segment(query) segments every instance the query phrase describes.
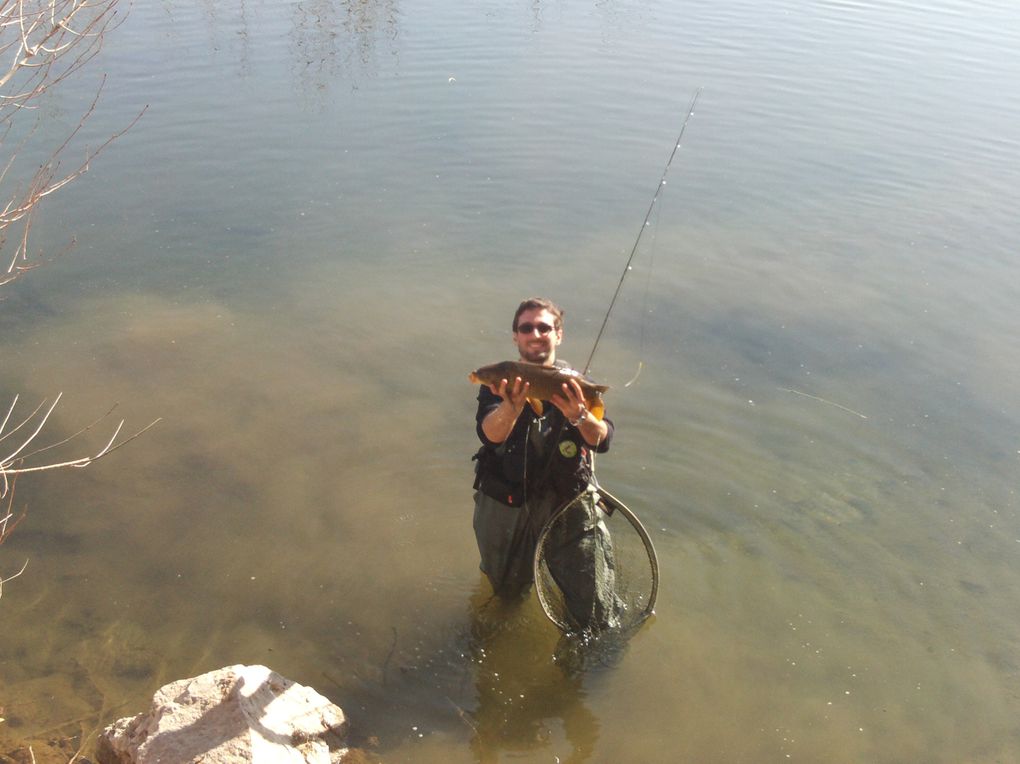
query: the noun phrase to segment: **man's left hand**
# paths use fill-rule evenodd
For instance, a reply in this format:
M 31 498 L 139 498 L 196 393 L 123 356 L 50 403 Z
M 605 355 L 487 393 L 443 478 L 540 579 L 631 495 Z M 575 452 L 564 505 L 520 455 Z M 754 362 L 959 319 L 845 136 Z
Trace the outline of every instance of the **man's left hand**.
M 562 384 L 563 394 L 553 394 L 551 401 L 561 412 L 568 421 L 574 422 L 583 414 L 586 409 L 583 392 L 578 382 L 573 378 Z

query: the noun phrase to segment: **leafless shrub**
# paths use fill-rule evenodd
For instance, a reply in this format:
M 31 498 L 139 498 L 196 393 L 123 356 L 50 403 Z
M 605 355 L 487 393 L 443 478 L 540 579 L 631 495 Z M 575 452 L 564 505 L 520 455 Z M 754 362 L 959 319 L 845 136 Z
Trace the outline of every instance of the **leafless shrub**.
M 24 518 L 27 510 L 23 509 L 15 515 L 14 508 L 14 489 L 13 482 L 8 484 L 6 505 L 0 511 L 3 515 L 0 519 L 0 546 L 4 543 L 16 527 Z M 18 572 L 6 577 L 0 576 L 0 597 L 2 597 L 3 585 L 9 581 L 21 575 L 27 567 L 27 559 Z
M 100 52 L 106 34 L 119 23 L 118 0 L 0 0 L 0 163 L 0 251 L 8 250 L 0 265 L 0 287 L 12 281 L 37 264 L 29 261 L 29 238 L 34 214 L 43 200 L 88 171 L 91 160 L 139 120 L 144 109 L 126 126 L 95 148 L 89 149 L 67 169 L 62 161 L 98 105 L 105 78 L 98 83 L 95 94 L 75 126 L 54 149 L 38 151 L 35 145 L 41 121 L 37 114 L 42 97 L 81 69 Z M 105 446 L 96 452 L 70 458 L 50 457 L 59 448 L 91 429 L 97 422 L 58 442 L 39 447 L 36 441 L 60 400 L 60 395 L 50 403 L 46 400 L 18 423 L 11 422 L 19 399 L 15 396 L 0 426 L 0 545 L 5 541 L 25 515 L 25 510 L 15 511 L 13 486 L 18 475 L 55 469 L 87 466 L 142 433 L 118 441 L 124 421 L 117 424 Z M 48 157 L 24 180 L 17 180 L 16 162 L 23 149 Z M 24 573 L 25 565 L 16 573 L 0 580 L 0 596 L 4 583 Z
M 92 100 L 75 127 L 26 181 L 12 185 L 12 169 L 20 152 L 31 140 L 39 124 L 32 114 L 43 95 L 77 72 L 99 52 L 106 34 L 122 19 L 118 14 L 119 0 L 0 0 L 0 154 L 6 161 L 0 176 L 0 249 L 14 245 L 5 269 L 0 274 L 0 286 L 10 282 L 36 264 L 29 262 L 29 237 L 34 213 L 42 200 L 88 171 L 90 161 L 139 119 L 144 110 L 129 124 L 96 148 L 86 150 L 84 156 L 69 169 L 62 167 L 62 158 L 94 111 L 102 89 L 101 81 Z M 25 128 L 22 122 L 30 119 L 32 126 Z
M 12 442 L 0 451 L 0 455 L 12 449 L 0 458 L 0 500 L 13 490 L 12 480 L 20 475 L 69 467 L 84 468 L 134 439 L 161 420 L 156 420 L 129 437 L 117 442 L 124 424 L 124 419 L 116 425 L 112 435 L 103 447 L 94 454 L 64 460 L 33 462 L 34 458 L 43 453 L 51 451 L 71 442 L 90 430 L 110 415 L 113 409 L 99 419 L 70 436 L 48 445 L 32 448 L 62 396 L 60 393 L 52 402 L 44 401 L 17 424 L 8 429 L 18 402 L 18 396 L 14 397 L 12 404 L 0 426 L 0 445 L 12 437 Z
M 45 400 L 26 416 L 19 418 L 14 417 L 19 398 L 15 396 L 9 409 L 0 424 L 0 501 L 6 499 L 6 507 L 0 511 L 0 545 L 4 542 L 25 515 L 26 510 L 16 511 L 14 507 L 15 482 L 19 475 L 63 468 L 84 468 L 131 441 L 156 424 L 159 418 L 134 434 L 118 441 L 124 424 L 124 419 L 116 424 L 110 437 L 98 451 L 81 456 L 51 459 L 40 455 L 54 453 L 59 448 L 75 441 L 111 415 L 113 408 L 99 419 L 69 436 L 55 442 L 40 446 L 36 442 L 61 399 L 60 394 L 51 402 Z M 5 582 L 21 575 L 26 566 L 22 566 L 19 572 L 6 578 L 0 577 L 0 597 Z

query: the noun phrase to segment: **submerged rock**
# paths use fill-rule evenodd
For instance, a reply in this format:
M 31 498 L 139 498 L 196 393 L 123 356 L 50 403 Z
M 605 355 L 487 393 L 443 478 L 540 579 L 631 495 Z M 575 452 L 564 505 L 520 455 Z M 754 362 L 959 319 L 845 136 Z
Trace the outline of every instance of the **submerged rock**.
M 293 682 L 263 666 L 236 665 L 166 685 L 154 694 L 150 710 L 134 717 L 122 718 L 105 729 L 97 744 L 97 761 L 101 764 L 235 764 L 242 762 L 269 764 L 339 764 L 345 760 L 347 724 L 342 710 L 316 691 Z

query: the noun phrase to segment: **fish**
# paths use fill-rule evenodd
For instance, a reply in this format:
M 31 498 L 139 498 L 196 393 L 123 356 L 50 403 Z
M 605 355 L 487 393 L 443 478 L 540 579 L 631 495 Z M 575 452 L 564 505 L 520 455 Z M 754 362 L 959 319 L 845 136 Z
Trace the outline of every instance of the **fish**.
M 597 420 L 602 420 L 605 409 L 602 394 L 608 390 L 610 386 L 597 384 L 588 377 L 575 370 L 568 368 L 560 368 L 521 361 L 503 361 L 478 368 L 468 375 L 469 381 L 475 384 L 498 385 L 502 379 L 506 379 L 511 385 L 517 376 L 530 385 L 527 401 L 537 415 L 541 415 L 544 408 L 542 400 L 550 400 L 556 394 L 563 394 L 562 385 L 572 379 L 577 381 L 582 391 L 586 408 Z

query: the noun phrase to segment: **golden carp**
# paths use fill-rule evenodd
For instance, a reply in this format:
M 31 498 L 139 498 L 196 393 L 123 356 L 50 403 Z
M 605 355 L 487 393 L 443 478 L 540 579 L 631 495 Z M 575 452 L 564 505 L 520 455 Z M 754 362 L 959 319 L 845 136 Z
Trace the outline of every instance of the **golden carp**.
M 501 380 L 506 379 L 511 386 L 517 377 L 529 384 L 528 402 L 537 415 L 541 415 L 543 410 L 542 400 L 550 400 L 556 394 L 563 396 L 562 385 L 572 379 L 577 381 L 584 397 L 585 406 L 596 419 L 602 420 L 604 413 L 603 393 L 608 390 L 608 386 L 595 384 L 591 379 L 572 369 L 549 366 L 521 361 L 505 361 L 478 368 L 469 374 L 469 381 L 475 384 L 498 385 Z

